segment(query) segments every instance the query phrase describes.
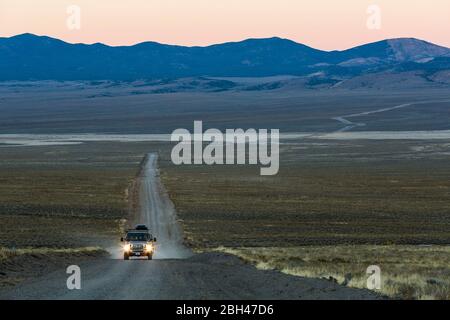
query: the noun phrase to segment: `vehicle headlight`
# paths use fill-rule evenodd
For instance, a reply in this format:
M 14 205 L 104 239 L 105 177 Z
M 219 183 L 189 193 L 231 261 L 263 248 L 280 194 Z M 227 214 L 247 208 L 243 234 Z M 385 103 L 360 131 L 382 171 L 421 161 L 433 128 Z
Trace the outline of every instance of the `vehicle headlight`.
M 125 244 L 127 245 L 124 245 L 123 249 L 125 249 L 123 250 L 127 252 L 131 250 L 131 245 L 130 244 Z
M 152 251 L 153 249 L 153 245 L 151 244 L 146 244 L 146 248 L 145 246 L 146 251 Z

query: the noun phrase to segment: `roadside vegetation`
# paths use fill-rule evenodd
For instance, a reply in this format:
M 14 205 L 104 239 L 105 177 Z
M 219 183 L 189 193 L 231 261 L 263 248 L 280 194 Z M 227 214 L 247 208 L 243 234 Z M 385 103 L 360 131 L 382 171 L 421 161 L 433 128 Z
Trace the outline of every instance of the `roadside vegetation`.
M 27 248 L 15 249 L 0 247 L 0 262 L 3 262 L 7 260 L 22 256 L 30 256 L 35 257 L 40 256 L 47 257 L 53 255 L 65 255 L 65 254 L 73 256 L 82 255 L 96 255 L 104 253 L 104 250 L 98 247 L 72 248 L 61 249 L 47 248 Z
M 293 275 L 315 278 L 325 278 L 350 287 L 366 288 L 366 268 L 371 265 L 379 265 L 382 272 L 382 287 L 380 294 L 399 299 L 450 299 L 450 204 L 449 200 L 450 190 L 449 141 L 441 141 L 337 141 L 302 139 L 287 141 L 280 146 L 280 173 L 273 177 L 260 177 L 257 167 L 242 166 L 236 167 L 228 166 L 208 167 L 192 166 L 176 167 L 162 161 L 162 180 L 175 204 L 180 219 L 183 223 L 187 244 L 199 250 L 217 250 L 234 254 L 262 269 L 275 269 Z
M 367 266 L 376 265 L 381 268 L 381 288 L 378 292 L 391 298 L 399 299 L 444 300 L 450 300 L 450 246 L 431 246 L 427 247 L 413 246 L 359 246 L 324 246 L 277 248 L 232 248 L 218 247 L 216 251 L 233 254 L 263 270 L 278 270 L 287 274 L 312 278 L 324 278 L 350 287 L 361 288 L 367 288 Z
M 128 189 L 138 170 L 140 161 L 152 147 L 147 144 L 106 143 L 88 143 L 69 146 L 3 147 L 0 157 L 0 247 L 13 248 L 43 248 L 64 249 L 91 246 L 109 247 L 113 241 L 120 238 L 121 228 L 129 213 Z
M 450 168 L 449 163 L 450 145 L 448 141 L 333 141 L 313 139 L 299 139 L 284 142 L 280 148 L 280 173 L 272 177 L 259 176 L 259 166 L 173 166 L 167 158 L 160 161 L 162 168 L 162 180 L 172 199 L 183 224 L 188 243 L 194 247 L 281 247 L 315 245 L 350 245 L 433 244 L 450 245 L 450 201 Z

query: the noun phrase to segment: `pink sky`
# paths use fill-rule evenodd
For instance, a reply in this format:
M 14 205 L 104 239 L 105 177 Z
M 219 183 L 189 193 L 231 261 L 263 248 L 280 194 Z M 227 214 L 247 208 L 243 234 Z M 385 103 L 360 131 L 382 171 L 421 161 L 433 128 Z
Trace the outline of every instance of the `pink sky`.
M 27 32 L 59 38 L 69 42 L 79 42 L 88 43 L 101 42 L 112 45 L 127 45 L 150 40 L 164 43 L 186 45 L 205 45 L 245 39 L 278 36 L 306 44 L 316 48 L 328 50 L 348 48 L 357 45 L 387 38 L 404 37 L 414 37 L 450 47 L 450 0 L 291 0 L 95 0 L 0 0 L 0 36 L 10 36 Z M 381 30 L 371 30 L 367 28 L 366 23 L 369 16 L 366 11 L 370 4 L 377 4 L 382 10 Z M 69 30 L 66 25 L 67 14 L 66 10 L 69 5 L 78 5 L 81 9 L 81 30 Z

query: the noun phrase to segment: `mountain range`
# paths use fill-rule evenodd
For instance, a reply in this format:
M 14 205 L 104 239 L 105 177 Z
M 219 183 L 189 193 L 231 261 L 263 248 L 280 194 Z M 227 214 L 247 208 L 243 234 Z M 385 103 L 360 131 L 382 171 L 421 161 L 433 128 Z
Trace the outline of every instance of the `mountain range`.
M 102 44 L 71 44 L 51 37 L 23 34 L 7 38 L 0 38 L 0 80 L 126 80 L 193 77 L 205 76 L 214 77 L 258 77 L 280 75 L 290 75 L 316 77 L 317 81 L 334 79 L 341 80 L 372 73 L 388 72 L 392 73 L 419 72 L 429 78 L 450 71 L 450 49 L 424 41 L 412 38 L 390 39 L 364 45 L 342 51 L 322 51 L 290 40 L 278 38 L 253 39 L 201 47 L 189 47 L 162 44 L 154 42 L 145 42 L 130 46 L 109 46 Z

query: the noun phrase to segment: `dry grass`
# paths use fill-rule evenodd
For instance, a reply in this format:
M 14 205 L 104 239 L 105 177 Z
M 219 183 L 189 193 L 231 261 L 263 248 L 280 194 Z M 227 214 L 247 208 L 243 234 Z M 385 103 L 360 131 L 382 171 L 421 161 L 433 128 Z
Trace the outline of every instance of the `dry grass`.
M 450 147 L 448 142 L 400 141 L 340 141 L 300 140 L 281 145 L 280 152 L 280 173 L 275 177 L 261 177 L 256 166 L 172 166 L 169 159 L 162 158 L 162 179 L 177 209 L 191 243 L 198 247 L 216 247 L 222 245 L 229 247 L 252 247 L 351 244 L 374 244 L 378 245 L 401 244 L 449 244 L 450 212 L 450 168 L 448 164 Z M 416 152 L 418 146 L 426 146 L 437 148 L 436 152 Z
M 35 256 L 37 255 L 41 256 L 60 255 L 99 255 L 104 254 L 104 250 L 98 247 L 71 248 L 58 249 L 50 248 L 30 248 L 12 249 L 8 248 L 0 247 L 0 262 L 4 262 L 6 260 L 26 255 L 31 255 Z
M 157 148 L 145 143 L 128 143 L 94 142 L 71 146 L 52 146 L 13 148 L 3 148 L 0 157 L 0 247 L 17 248 L 33 247 L 38 248 L 72 248 L 92 246 L 109 246 L 120 237 L 121 225 L 128 215 L 128 188 L 138 171 L 140 162 L 147 152 Z
M 450 190 L 449 141 L 430 142 L 426 141 L 343 141 L 297 140 L 281 146 L 279 175 L 272 177 L 260 177 L 257 168 L 245 166 L 199 167 L 175 167 L 162 161 L 162 178 L 175 204 L 183 224 L 188 243 L 199 250 L 224 246 L 221 250 L 235 254 L 263 268 L 277 269 L 290 274 L 315 278 L 330 278 L 353 287 L 365 288 L 367 279 L 366 270 L 369 265 L 380 265 L 383 282 L 381 293 L 395 298 L 410 299 L 450 299 L 450 251 L 449 246 L 450 208 L 448 200 Z M 435 244 L 424 248 L 422 244 Z
M 422 247 L 418 246 L 316 246 L 312 247 L 266 248 L 231 248 L 219 247 L 217 251 L 234 254 L 262 269 L 276 269 L 285 273 L 304 277 L 333 279 L 339 283 L 358 288 L 366 288 L 367 279 L 366 270 L 369 265 L 378 265 L 381 269 L 382 286 L 380 292 L 390 297 L 399 299 L 450 300 L 450 246 L 442 246 Z

